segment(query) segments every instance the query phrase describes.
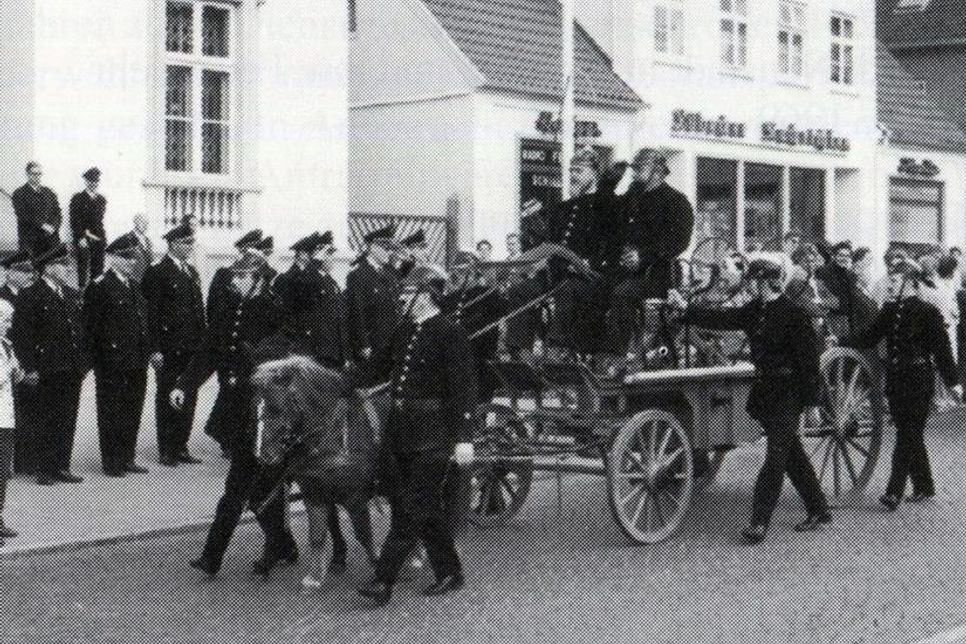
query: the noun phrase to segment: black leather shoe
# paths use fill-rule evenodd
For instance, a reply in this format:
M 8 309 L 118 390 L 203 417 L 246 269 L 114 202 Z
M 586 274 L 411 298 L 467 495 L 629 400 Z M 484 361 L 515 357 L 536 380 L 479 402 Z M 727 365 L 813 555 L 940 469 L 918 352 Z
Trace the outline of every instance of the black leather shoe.
M 104 470 L 105 476 L 112 478 L 125 478 L 125 471 L 121 469 L 110 468 Z
M 186 449 L 176 456 L 175 460 L 180 463 L 189 464 L 200 464 L 204 461 L 196 457 L 191 454 Z
M 123 469 L 126 473 L 141 474 L 145 474 L 149 472 L 148 469 L 133 462 L 132 462 L 125 465 Z
M 794 530 L 798 532 L 804 532 L 813 531 L 823 524 L 830 524 L 833 519 L 832 513 L 827 510 L 819 514 L 810 515 L 803 521 L 794 526 Z
M 298 562 L 299 554 L 297 547 L 293 545 L 289 549 L 281 551 L 266 550 L 259 559 L 253 562 L 253 573 L 267 578 L 270 572 L 275 566 L 280 564 L 287 565 L 293 565 Z
M 178 464 L 178 460 L 170 455 L 165 455 L 160 457 L 159 461 L 161 465 L 168 467 L 176 467 Z
M 753 524 L 744 528 L 741 533 L 741 534 L 747 544 L 754 545 L 762 542 L 767 537 L 768 526 L 761 524 Z
M 908 499 L 909 502 L 917 503 L 922 501 L 931 500 L 935 498 L 935 493 L 914 492 Z
M 428 597 L 440 596 L 448 593 L 457 591 L 463 588 L 465 584 L 465 580 L 461 572 L 452 575 L 448 575 L 438 580 L 430 586 L 424 589 L 423 594 Z
M 897 510 L 901 503 L 901 498 L 891 494 L 886 494 L 879 498 L 881 504 L 885 506 L 888 510 L 893 512 Z
M 2 520 L 0 520 L 0 539 L 9 539 L 16 538 L 19 534 L 19 533 L 11 529 L 4 524 Z
M 192 568 L 196 569 L 206 574 L 210 577 L 214 577 L 217 573 L 220 567 L 219 565 L 205 556 L 202 556 L 197 559 L 191 561 L 189 564 Z
M 328 574 L 334 576 L 342 576 L 347 571 L 347 564 L 344 558 L 334 558 L 330 560 L 328 568 Z
M 45 486 L 54 486 L 58 481 L 55 480 L 53 476 L 46 474 L 38 474 L 36 481 L 38 485 Z
M 374 603 L 377 607 L 381 607 L 387 605 L 391 599 L 392 587 L 388 584 L 377 580 L 357 590 L 361 596 L 372 599 Z
M 63 470 L 54 475 L 53 477 L 56 481 L 73 484 L 77 484 L 82 483 L 84 479 L 82 477 L 75 475 L 68 470 Z

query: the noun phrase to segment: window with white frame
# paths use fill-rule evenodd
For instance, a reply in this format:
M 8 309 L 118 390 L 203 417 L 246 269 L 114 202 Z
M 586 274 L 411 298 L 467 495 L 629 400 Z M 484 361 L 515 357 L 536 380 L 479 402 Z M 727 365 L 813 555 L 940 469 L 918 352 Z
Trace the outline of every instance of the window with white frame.
M 166 3 L 165 72 L 165 96 L 164 167 L 166 171 L 227 176 L 232 170 L 233 102 L 237 56 L 235 41 L 236 6 L 232 4 L 199 0 L 170 0 Z
M 806 33 L 806 10 L 804 4 L 787 0 L 782 0 L 779 12 L 778 37 L 778 70 L 780 75 L 797 79 L 801 79 L 804 74 L 804 41 Z
M 659 57 L 665 58 L 680 59 L 685 57 L 685 39 L 684 30 L 685 20 L 683 4 L 683 0 L 663 0 L 655 4 L 654 11 L 654 43 L 655 51 Z
M 739 70 L 744 70 L 747 66 L 748 34 L 748 0 L 720 0 L 720 20 L 719 24 L 720 38 L 720 61 L 727 68 Z
M 853 86 L 855 82 L 855 71 L 854 67 L 855 55 L 855 26 L 853 17 L 841 15 L 832 15 L 830 23 L 831 37 L 830 64 L 830 79 L 833 84 L 844 86 Z

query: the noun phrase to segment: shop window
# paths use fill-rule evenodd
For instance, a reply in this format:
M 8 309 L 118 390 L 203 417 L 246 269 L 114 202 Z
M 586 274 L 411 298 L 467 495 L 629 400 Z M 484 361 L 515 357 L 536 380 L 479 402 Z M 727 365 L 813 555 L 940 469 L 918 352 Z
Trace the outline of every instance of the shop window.
M 826 197 L 825 174 L 824 170 L 798 168 L 792 167 L 789 171 L 789 215 L 788 230 L 799 232 L 806 240 L 819 240 L 825 237 L 825 217 Z M 858 213 L 842 213 L 846 217 L 853 217 Z
M 165 169 L 174 172 L 226 175 L 231 171 L 230 155 L 232 136 L 235 55 L 233 41 L 234 5 L 216 2 L 173 0 L 166 4 L 165 70 L 165 128 L 164 133 Z
M 738 182 L 738 162 L 731 160 L 704 158 L 697 158 L 697 186 L 695 214 L 695 230 L 694 237 L 697 242 L 714 237 L 726 240 L 728 244 L 734 245 L 736 241 Z
M 778 166 L 748 163 L 745 167 L 744 195 L 745 199 L 744 216 L 744 247 L 745 251 L 778 250 L 781 246 L 783 210 L 782 185 L 783 181 L 783 169 Z
M 944 195 L 944 185 L 938 182 L 893 178 L 890 184 L 890 241 L 919 247 L 942 243 L 942 234 Z
M 722 65 L 729 69 L 740 70 L 745 70 L 747 66 L 748 32 L 748 0 L 720 0 L 720 20 L 719 24 L 720 50 L 720 58 Z
M 800 80 L 804 73 L 804 44 L 806 28 L 806 13 L 805 6 L 799 2 L 786 1 L 781 2 L 779 14 L 778 35 L 778 70 L 780 75 Z
M 683 4 L 682 0 L 666 0 L 656 4 L 654 8 L 654 35 L 655 51 L 661 58 L 680 59 L 685 58 L 685 21 Z
M 832 15 L 830 25 L 831 32 L 830 71 L 830 79 L 833 84 L 845 86 L 852 86 L 855 82 L 855 26 L 853 18 L 839 15 Z

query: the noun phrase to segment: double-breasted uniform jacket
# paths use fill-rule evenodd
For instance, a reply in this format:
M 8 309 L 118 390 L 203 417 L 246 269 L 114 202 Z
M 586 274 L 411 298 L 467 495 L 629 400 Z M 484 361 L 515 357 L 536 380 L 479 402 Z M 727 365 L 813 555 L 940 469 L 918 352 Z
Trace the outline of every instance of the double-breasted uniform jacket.
M 388 344 L 363 365 L 357 377 L 360 383 L 370 385 L 389 380 L 392 402 L 384 445 L 395 453 L 434 452 L 441 453 L 450 452 L 457 442 L 472 441 L 476 402 L 476 377 L 469 343 L 462 327 L 440 314 L 421 322 L 405 321 L 396 328 Z
M 312 265 L 303 270 L 294 264 L 289 270 L 279 276 L 275 281 L 275 288 L 287 317 L 287 323 L 293 336 L 298 340 L 300 350 L 313 357 L 326 367 L 341 368 L 348 359 L 348 333 L 343 295 L 338 285 L 330 275 L 322 273 Z
M 5 284 L 0 287 L 0 300 L 4 300 L 13 305 L 15 304 L 17 298 L 17 294 L 13 292 L 9 284 Z
M 73 241 L 76 243 L 85 238 L 92 242 L 88 234 L 95 236 L 100 241 L 96 242 L 102 244 L 106 240 L 103 220 L 107 204 L 106 198 L 100 194 L 92 197 L 88 191 L 84 190 L 73 195 L 69 205 L 69 219 Z
M 123 280 L 112 269 L 89 284 L 84 293 L 83 316 L 88 352 L 96 369 L 118 371 L 142 369 L 146 367 L 150 349 L 147 306 L 137 284 L 130 280 Z
M 61 296 L 45 279 L 41 278 L 21 291 L 16 301 L 11 333 L 14 349 L 22 368 L 27 372 L 37 372 L 42 375 L 71 372 L 80 374 L 87 371 L 88 367 L 79 293 L 70 287 L 63 287 Z
M 934 367 L 947 386 L 952 387 L 958 382 L 956 366 L 942 316 L 938 309 L 915 296 L 895 301 L 887 302 L 866 329 L 841 339 L 841 345 L 864 349 L 876 346 L 882 339 L 886 338 L 886 394 L 892 398 L 916 398 L 932 396 L 934 388 Z
M 43 186 L 35 190 L 30 184 L 25 184 L 14 191 L 11 196 L 18 227 L 19 246 L 21 250 L 27 249 L 37 252 L 39 247 L 48 239 L 49 234 L 42 229 L 43 224 L 53 226 L 55 237 L 59 238 L 59 230 L 62 219 L 62 212 L 56 195 L 50 188 Z
M 146 270 L 141 283 L 141 291 L 146 301 L 151 351 L 167 355 L 174 354 L 182 355 L 195 352 L 204 341 L 206 328 L 206 314 L 198 272 L 194 267 L 186 263 L 180 264 L 167 255 L 163 259 Z
M 236 439 L 249 437 L 252 419 L 250 378 L 255 367 L 254 350 L 261 342 L 278 331 L 281 326 L 283 315 L 279 301 L 264 283 L 251 295 L 243 296 L 233 289 L 228 292 L 215 309 L 202 344 L 186 370 L 177 380 L 176 389 L 196 390 L 216 371 L 221 389 L 207 429 L 211 435 L 227 447 L 239 445 Z
M 209 285 L 206 303 L 206 315 L 209 325 L 213 321 L 216 311 L 222 307 L 229 296 L 231 292 L 231 270 L 227 267 L 221 267 L 215 272 Z
M 359 357 L 363 349 L 368 348 L 374 353 L 385 347 L 388 343 L 398 320 L 397 303 L 399 286 L 397 280 L 390 270 L 383 268 L 376 268 L 368 260 L 364 260 L 348 275 L 346 293 L 350 348 L 355 356 Z
M 745 332 L 749 341 L 752 361 L 756 369 L 756 377 L 749 394 L 747 410 L 753 419 L 760 420 L 770 418 L 800 415 L 805 408 L 819 404 L 821 387 L 818 341 L 810 320 L 804 311 L 783 295 L 768 303 L 756 300 L 737 308 L 690 306 L 685 315 L 686 321 L 705 328 L 724 330 L 740 330 Z

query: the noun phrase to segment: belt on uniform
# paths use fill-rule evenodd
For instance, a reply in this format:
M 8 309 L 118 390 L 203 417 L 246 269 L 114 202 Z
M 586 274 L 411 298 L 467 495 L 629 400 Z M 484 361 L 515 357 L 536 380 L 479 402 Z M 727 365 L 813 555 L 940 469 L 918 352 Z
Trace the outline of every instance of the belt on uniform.
M 400 410 L 405 409 L 420 411 L 438 411 L 442 407 L 440 399 L 430 398 L 393 398 L 392 404 L 395 408 Z

